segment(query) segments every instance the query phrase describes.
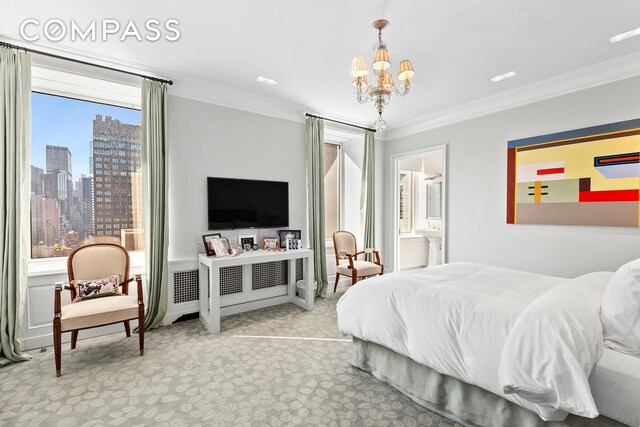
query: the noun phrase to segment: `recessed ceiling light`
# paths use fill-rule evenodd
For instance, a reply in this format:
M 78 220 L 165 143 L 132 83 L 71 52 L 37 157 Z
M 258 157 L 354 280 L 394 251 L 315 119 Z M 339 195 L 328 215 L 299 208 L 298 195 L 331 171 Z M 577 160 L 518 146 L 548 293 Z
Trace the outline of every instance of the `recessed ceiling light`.
M 513 77 L 517 75 L 516 72 L 512 71 L 509 72 L 501 75 L 496 76 L 492 78 L 491 79 L 492 82 L 496 82 L 509 78 Z
M 258 77 L 257 77 L 256 81 L 269 85 L 273 86 L 277 84 L 277 81 L 263 77 L 264 76 L 260 76 Z
M 639 28 L 614 36 L 609 39 L 610 43 L 615 43 L 634 36 L 640 35 L 640 28 Z

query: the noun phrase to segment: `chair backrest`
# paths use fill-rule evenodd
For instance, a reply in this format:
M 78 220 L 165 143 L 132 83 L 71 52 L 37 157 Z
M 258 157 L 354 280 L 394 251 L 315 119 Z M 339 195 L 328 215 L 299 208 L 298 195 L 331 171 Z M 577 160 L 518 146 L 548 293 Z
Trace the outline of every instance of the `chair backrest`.
M 99 243 L 82 246 L 76 249 L 69 255 L 67 265 L 69 281 L 76 280 L 92 280 L 104 278 L 116 274 L 120 275 L 120 282 L 123 283 L 123 293 L 128 293 L 128 286 L 130 261 L 128 252 L 125 248 L 117 244 L 105 243 Z
M 357 245 L 355 236 L 351 233 L 347 231 L 337 231 L 333 233 L 333 237 L 334 249 L 336 257 L 336 264 L 339 264 L 340 259 L 346 259 L 346 256 L 340 254 L 341 252 L 345 252 L 354 255 L 357 253 Z

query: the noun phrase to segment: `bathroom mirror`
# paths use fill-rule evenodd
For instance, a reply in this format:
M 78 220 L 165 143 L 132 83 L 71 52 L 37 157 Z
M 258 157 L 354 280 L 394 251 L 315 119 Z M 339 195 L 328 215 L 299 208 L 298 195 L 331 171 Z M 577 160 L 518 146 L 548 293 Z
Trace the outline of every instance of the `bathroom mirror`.
M 427 219 L 441 219 L 442 215 L 441 202 L 442 199 L 441 196 L 442 182 L 434 182 L 427 185 Z

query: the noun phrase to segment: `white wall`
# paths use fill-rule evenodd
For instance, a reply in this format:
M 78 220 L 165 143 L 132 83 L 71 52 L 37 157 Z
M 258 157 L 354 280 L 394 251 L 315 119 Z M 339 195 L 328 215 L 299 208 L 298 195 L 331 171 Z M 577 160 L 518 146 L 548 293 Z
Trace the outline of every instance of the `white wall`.
M 169 261 L 195 259 L 198 252 L 202 252 L 201 236 L 207 229 L 206 204 L 206 177 L 214 176 L 288 181 L 290 196 L 290 228 L 301 229 L 306 245 L 306 150 L 304 124 L 241 111 L 179 97 L 171 96 L 169 102 Z M 345 175 L 344 216 L 344 228 L 360 236 L 360 186 L 364 144 L 364 137 L 343 143 Z M 376 142 L 376 180 L 378 188 L 376 203 L 376 240 L 378 248 L 382 248 L 383 236 L 383 222 L 384 144 L 380 140 Z M 239 234 L 270 234 L 269 230 L 252 231 L 242 230 L 221 232 L 232 240 Z M 328 248 L 327 255 L 328 276 L 335 274 L 335 261 L 332 248 Z
M 207 201 L 206 178 L 210 176 L 285 181 L 289 182 L 290 228 L 301 230 L 306 243 L 306 153 L 304 124 L 260 115 L 177 97 L 171 95 L 169 104 L 169 260 L 195 259 L 197 253 L 203 251 L 200 235 L 208 229 L 207 218 Z M 245 234 L 259 234 L 256 232 L 249 232 Z
M 385 164 L 390 164 L 390 155 L 433 145 L 448 144 L 447 164 L 448 182 L 448 236 L 447 249 L 449 262 L 462 261 L 478 262 L 542 273 L 570 277 L 596 270 L 614 270 L 625 262 L 640 257 L 640 228 L 517 225 L 506 225 L 506 144 L 510 140 L 626 120 L 640 117 L 640 77 L 622 81 L 555 98 L 386 142 Z M 385 225 L 385 236 L 391 236 L 391 210 L 387 209 Z M 390 207 L 390 185 L 385 186 L 385 204 Z M 390 249 L 389 238 L 386 238 L 387 254 Z

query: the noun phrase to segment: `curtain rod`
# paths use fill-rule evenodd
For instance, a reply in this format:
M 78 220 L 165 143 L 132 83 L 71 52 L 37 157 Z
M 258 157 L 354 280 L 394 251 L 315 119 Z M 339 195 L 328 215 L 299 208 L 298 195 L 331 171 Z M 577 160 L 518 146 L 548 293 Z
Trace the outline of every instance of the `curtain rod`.
M 374 129 L 354 124 L 325 117 L 309 113 L 305 113 L 305 117 L 310 117 L 317 118 L 337 123 L 357 128 L 371 131 L 375 133 L 377 131 Z
M 80 64 L 87 65 L 112 71 L 118 72 L 152 80 L 169 84 L 169 85 L 173 85 L 173 81 L 151 76 L 141 74 L 129 71 L 110 67 L 80 60 L 66 57 L 25 47 L 14 45 L 0 40 L 0 46 L 24 51 L 25 52 L 31 53 L 68 61 Z

